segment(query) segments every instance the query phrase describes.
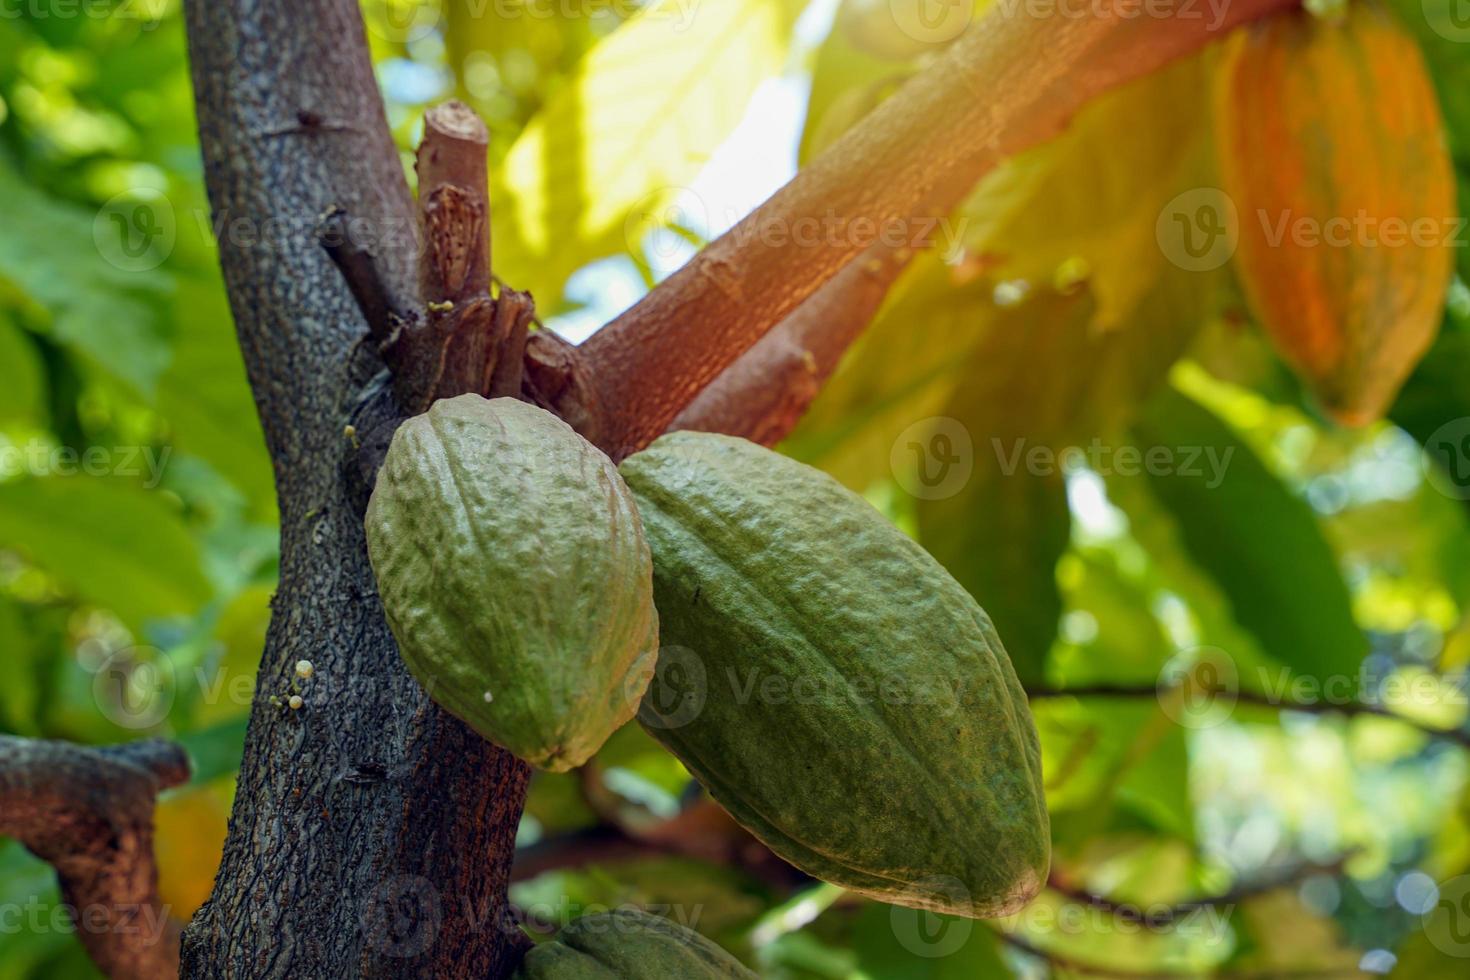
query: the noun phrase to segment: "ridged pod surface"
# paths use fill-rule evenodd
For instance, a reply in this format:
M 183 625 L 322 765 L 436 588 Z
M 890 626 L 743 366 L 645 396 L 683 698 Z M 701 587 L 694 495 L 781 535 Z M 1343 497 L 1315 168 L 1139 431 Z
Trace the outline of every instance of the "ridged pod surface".
M 531 949 L 512 976 L 514 980 L 757 980 L 756 976 L 725 951 L 702 936 L 667 919 L 630 909 L 619 909 L 610 912 L 579 917 L 563 928 L 554 940 Z
M 649 555 L 633 497 L 609 459 L 554 415 L 514 399 L 465 395 L 436 402 L 427 413 L 406 421 L 395 434 L 369 504 L 366 521 L 369 553 L 387 618 L 410 671 L 434 700 L 491 740 L 538 767 L 562 772 L 586 761 L 615 729 L 631 718 L 653 668 L 658 644 Z
M 1342 21 L 1330 23 L 1296 8 L 1240 30 L 1226 44 L 1218 78 L 1215 116 L 1222 182 L 1238 210 L 1240 233 L 1236 263 L 1250 305 L 1284 358 L 1298 371 L 1330 413 L 1346 424 L 1362 424 L 1380 417 L 1437 332 L 1452 268 L 1450 242 L 1456 233 L 1456 190 L 1436 95 L 1415 41 L 1373 0 L 1352 0 Z
M 680 431 L 661 438 L 620 467 L 638 502 L 653 555 L 664 652 L 638 716 L 646 729 L 672 751 L 730 813 L 781 857 L 814 876 L 888 902 L 969 916 L 998 916 L 1022 907 L 1043 886 L 1049 863 L 1049 823 L 1043 797 L 1038 739 L 1024 693 L 988 616 L 934 559 L 863 500 L 823 473 L 739 438 Z

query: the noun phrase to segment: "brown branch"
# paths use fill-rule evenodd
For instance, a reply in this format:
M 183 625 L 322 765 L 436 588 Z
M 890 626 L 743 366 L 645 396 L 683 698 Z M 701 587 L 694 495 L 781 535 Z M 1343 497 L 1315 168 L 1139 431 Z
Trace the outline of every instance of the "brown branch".
M 832 278 L 718 376 L 674 419 L 669 428 L 724 433 L 772 447 L 790 434 L 836 368 L 845 352 L 868 326 L 898 276 L 916 253 L 911 247 L 892 248 L 876 244 Z
M 55 866 L 63 900 L 76 926 L 79 940 L 102 972 L 115 980 L 158 980 L 178 977 L 180 924 L 172 919 L 159 898 L 153 846 L 154 799 L 161 790 L 184 783 L 189 777 L 189 763 L 181 747 L 155 739 L 106 748 L 88 748 L 67 743 L 0 736 L 0 835 L 17 838 L 31 853 Z
M 1207 696 L 1218 697 L 1248 706 L 1321 715 L 1368 716 L 1383 718 L 1399 722 L 1417 729 L 1430 737 L 1454 742 L 1470 748 L 1470 731 L 1436 727 L 1380 706 L 1356 701 L 1297 701 L 1278 698 L 1262 692 L 1218 688 L 1194 691 L 1196 697 Z M 1136 699 L 1155 699 L 1170 689 L 1162 691 L 1157 686 L 1098 684 L 1065 688 L 1027 687 L 1027 695 L 1031 700 L 1061 698 Z
M 1222 10 L 1221 19 L 1146 16 L 1142 0 L 1119 0 L 1117 16 L 1087 17 L 1029 12 L 1027 6 L 997 5 L 949 50 L 825 151 L 782 190 L 582 346 L 607 417 L 606 448 L 618 458 L 651 442 L 723 370 L 882 234 L 903 233 L 917 219 L 946 216 L 967 189 L 1000 160 L 1057 134 L 1083 104 L 1105 91 L 1145 75 L 1223 35 L 1228 28 L 1295 4 L 1295 0 L 1242 0 Z
M 1103 911 L 1123 921 L 1155 928 L 1165 928 L 1203 909 L 1214 907 L 1228 907 L 1250 898 L 1296 884 L 1311 876 L 1319 874 L 1339 874 L 1350 854 L 1324 864 L 1306 862 L 1278 869 L 1259 878 L 1240 882 L 1225 892 L 1169 904 L 1161 903 L 1144 904 L 1124 901 L 1100 895 L 1070 884 L 1054 869 L 1047 883 L 1047 888 L 1065 897 Z
M 1063 953 L 1041 948 L 1007 928 L 991 924 L 990 927 L 1000 941 L 1026 954 L 1046 961 L 1051 967 L 1079 975 L 1113 978 L 1120 980 L 1183 980 L 1187 978 L 1213 977 L 1217 980 L 1332 980 L 1336 978 L 1364 976 L 1364 971 L 1350 968 L 1264 968 L 1257 970 L 1219 971 L 1212 969 L 1201 971 L 1150 969 L 1132 969 L 1079 960 Z
M 562 867 L 578 867 L 591 863 L 610 863 L 652 857 L 681 857 L 738 869 L 782 893 L 790 892 L 811 879 L 775 855 L 710 799 L 700 799 L 674 816 L 643 827 L 628 826 L 612 818 L 595 826 L 552 837 L 518 850 L 512 872 L 512 880 L 523 881 Z
M 378 259 L 368 244 L 364 243 L 350 216 L 343 208 L 334 205 L 323 217 L 317 231 L 318 239 L 341 274 L 364 316 L 372 338 L 377 342 L 380 352 L 389 347 L 401 331 L 417 317 L 420 304 L 417 297 L 405 297 L 398 294 L 393 283 L 385 276 Z

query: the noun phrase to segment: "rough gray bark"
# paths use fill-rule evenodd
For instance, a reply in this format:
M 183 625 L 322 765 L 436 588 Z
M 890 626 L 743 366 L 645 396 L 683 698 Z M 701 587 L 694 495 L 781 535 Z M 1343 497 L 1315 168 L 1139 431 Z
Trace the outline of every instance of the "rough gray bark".
M 503 975 L 518 946 L 519 932 L 501 928 L 513 843 L 529 771 L 436 707 L 406 674 L 379 606 L 364 543 L 356 440 L 346 429 L 364 385 L 378 367 L 359 308 L 314 233 L 321 216 L 333 205 L 344 209 L 398 296 L 416 297 L 415 213 L 399 158 L 389 135 L 356 0 L 189 0 L 187 22 L 208 190 L 221 233 L 221 260 L 244 356 L 274 464 L 281 516 L 281 572 L 226 850 L 212 899 L 184 932 L 183 975 L 190 977 L 491 977 Z M 298 712 L 271 705 L 302 658 L 316 667 Z

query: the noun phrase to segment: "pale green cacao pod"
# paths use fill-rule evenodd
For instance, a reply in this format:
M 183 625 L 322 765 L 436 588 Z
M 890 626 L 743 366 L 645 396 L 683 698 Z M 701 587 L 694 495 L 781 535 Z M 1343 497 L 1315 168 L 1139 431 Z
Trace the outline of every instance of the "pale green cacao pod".
M 732 815 L 785 860 L 819 878 L 891 903 L 975 917 L 1006 915 L 1030 901 L 1045 881 L 1049 864 L 1049 820 L 1044 804 L 1038 739 L 1023 690 L 989 617 L 936 561 L 859 497 L 823 473 L 747 441 L 724 436 L 679 431 L 624 461 L 621 470 L 637 498 L 653 557 L 663 653 L 638 716 L 650 733 L 676 754 Z
M 369 553 L 387 618 L 410 671 L 435 701 L 491 740 L 538 767 L 561 772 L 583 763 L 633 714 L 657 656 L 657 621 L 652 601 L 650 557 L 633 499 L 611 461 L 554 415 L 514 399 L 465 395 L 436 402 L 427 413 L 406 421 L 394 436 L 369 504 L 366 521 Z
M 620 909 L 578 918 L 562 929 L 554 940 L 531 949 L 512 976 L 514 980 L 757 980 L 756 975 L 708 939 L 667 919 L 630 909 Z

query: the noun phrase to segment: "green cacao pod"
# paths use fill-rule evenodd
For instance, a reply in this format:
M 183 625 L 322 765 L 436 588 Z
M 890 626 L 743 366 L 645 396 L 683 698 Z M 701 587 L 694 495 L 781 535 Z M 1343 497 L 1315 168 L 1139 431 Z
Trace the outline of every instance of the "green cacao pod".
M 1239 211 L 1240 233 L 1235 265 L 1251 306 L 1277 348 L 1334 417 L 1346 424 L 1364 424 L 1380 417 L 1432 341 L 1442 316 L 1453 264 L 1452 244 L 1458 230 L 1455 178 L 1435 90 L 1416 41 L 1388 12 L 1372 0 L 1352 0 L 1340 22 L 1328 22 L 1299 8 L 1284 11 L 1238 30 L 1222 48 L 1215 113 L 1222 183 Z
M 369 504 L 366 525 L 369 553 L 387 618 L 407 667 L 435 701 L 489 739 L 538 767 L 560 772 L 584 763 L 633 712 L 657 659 L 657 620 L 652 601 L 650 556 L 634 501 L 611 461 L 554 415 L 514 399 L 465 395 L 436 402 L 429 412 L 404 422 L 393 438 Z
M 859 497 L 825 474 L 742 439 L 678 431 L 624 461 L 621 471 L 636 496 L 654 559 L 654 581 L 664 649 L 638 717 L 651 734 L 672 751 L 730 813 L 781 857 L 814 876 L 887 902 L 969 916 L 997 916 L 1016 910 L 1037 894 L 1049 866 L 1049 819 L 1044 805 L 1038 739 L 1024 693 L 988 616 L 934 559 Z
M 630 909 L 620 909 L 575 919 L 560 931 L 555 940 L 531 949 L 512 976 L 514 980 L 756 980 L 756 975 L 708 939 L 667 919 Z

